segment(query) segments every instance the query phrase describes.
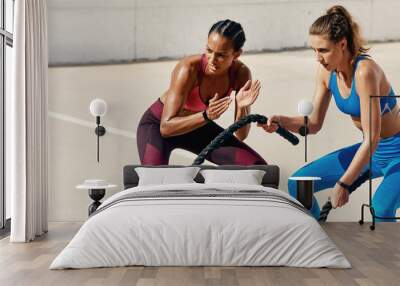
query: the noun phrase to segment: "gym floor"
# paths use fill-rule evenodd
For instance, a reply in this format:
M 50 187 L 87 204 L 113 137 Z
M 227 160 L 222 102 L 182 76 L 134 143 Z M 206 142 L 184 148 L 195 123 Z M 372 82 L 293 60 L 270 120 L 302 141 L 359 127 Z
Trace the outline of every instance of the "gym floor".
M 8 237 L 0 241 L 0 285 L 6 286 L 29 285 L 55 285 L 59 286 L 66 285 L 134 285 L 138 286 L 173 285 L 239 285 L 243 286 L 280 285 L 369 285 L 378 285 L 391 286 L 398 285 L 398 273 L 400 273 L 400 223 L 380 223 L 374 232 L 369 230 L 369 222 L 361 226 L 357 223 L 344 223 L 330 222 L 322 225 L 330 237 L 343 252 L 352 265 L 353 269 L 316 269 L 281 267 L 129 267 L 107 268 L 77 270 L 48 270 L 50 263 L 67 244 L 80 227 L 82 223 L 50 223 L 49 230 L 47 234 L 31 243 L 10 244 Z

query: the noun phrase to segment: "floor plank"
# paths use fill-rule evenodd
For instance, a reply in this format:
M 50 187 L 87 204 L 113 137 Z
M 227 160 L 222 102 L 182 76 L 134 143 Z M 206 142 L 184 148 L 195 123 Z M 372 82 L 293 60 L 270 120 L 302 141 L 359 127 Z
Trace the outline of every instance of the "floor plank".
M 323 224 L 323 227 L 330 237 L 344 253 L 352 265 L 353 269 L 315 269 L 280 267 L 145 267 L 141 266 L 76 270 L 64 270 L 50 271 L 48 267 L 57 254 L 63 249 L 80 227 L 81 223 L 51 223 L 49 233 L 31 243 L 10 243 L 8 238 L 0 240 L 0 285 L 4 286 L 27 285 L 64 285 L 68 286 L 77 285 L 125 285 L 148 286 L 177 286 L 184 285 L 205 286 L 226 285 L 233 286 L 298 285 L 313 286 L 322 285 L 393 286 L 398 284 L 398 273 L 400 273 L 400 223 L 380 223 L 375 231 L 370 231 L 368 224 L 361 226 L 356 223 L 331 223 Z

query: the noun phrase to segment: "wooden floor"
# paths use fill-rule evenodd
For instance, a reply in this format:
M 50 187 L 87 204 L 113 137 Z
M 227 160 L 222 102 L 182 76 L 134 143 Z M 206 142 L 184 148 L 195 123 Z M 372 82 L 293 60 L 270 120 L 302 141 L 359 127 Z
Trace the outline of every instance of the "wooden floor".
M 356 223 L 329 223 L 322 225 L 332 239 L 344 253 L 354 267 L 348 270 L 332 269 L 312 269 L 281 267 L 131 267 L 76 270 L 48 270 L 49 265 L 54 258 L 59 253 L 80 227 L 80 223 L 52 223 L 48 234 L 32 243 L 24 244 L 10 244 L 7 238 L 0 241 L 0 286 L 35 285 L 66 285 L 70 286 L 81 285 L 135 285 L 139 286 L 162 285 L 172 286 L 185 285 L 280 285 L 380 285 L 385 286 L 400 285 L 400 223 L 380 223 L 375 231 L 370 231 L 367 225 L 360 226 Z

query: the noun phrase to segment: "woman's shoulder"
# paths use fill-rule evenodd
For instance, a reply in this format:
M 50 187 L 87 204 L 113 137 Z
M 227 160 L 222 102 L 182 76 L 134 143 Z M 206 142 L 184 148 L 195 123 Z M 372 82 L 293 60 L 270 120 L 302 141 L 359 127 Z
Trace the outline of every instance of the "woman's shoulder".
M 242 62 L 239 60 L 235 60 L 233 64 L 233 68 L 235 75 L 236 81 L 239 85 L 243 84 L 248 81 L 251 77 L 251 71 L 248 66 L 247 66 Z
M 192 84 L 192 83 L 196 81 L 198 72 L 200 67 L 201 67 L 201 55 L 194 55 L 190 56 L 187 56 L 181 59 L 176 65 L 171 75 L 172 79 L 172 81 L 176 81 L 176 80 Z
M 177 66 L 178 68 L 186 70 L 190 72 L 197 72 L 201 66 L 202 56 L 202 55 L 198 54 L 200 55 L 190 55 L 183 58 L 178 62 Z
M 355 79 L 359 81 L 376 79 L 380 77 L 383 73 L 383 71 L 377 62 L 375 61 L 370 57 L 365 57 L 361 60 L 359 60 L 355 73 Z
M 369 56 L 365 56 L 361 58 L 363 59 L 359 59 L 357 66 L 356 73 L 360 74 L 361 76 L 364 72 L 365 73 L 373 71 L 376 72 L 382 71 L 381 67 L 379 65 L 372 57 Z

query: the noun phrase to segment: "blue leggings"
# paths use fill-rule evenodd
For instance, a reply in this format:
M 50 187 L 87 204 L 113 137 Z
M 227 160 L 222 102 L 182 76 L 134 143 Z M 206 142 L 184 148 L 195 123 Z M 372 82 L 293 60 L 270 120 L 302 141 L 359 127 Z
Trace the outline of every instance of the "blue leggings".
M 373 197 L 372 204 L 374 208 L 376 216 L 383 217 L 396 217 L 396 209 L 400 207 L 400 133 L 389 138 L 381 139 L 375 152 L 372 158 L 372 177 L 377 178 L 383 176 L 383 180 L 377 189 Z M 314 192 L 318 192 L 328 188 L 333 188 L 336 183 L 347 169 L 351 162 L 361 143 L 360 143 L 332 152 L 312 162 L 295 172 L 292 176 L 317 176 L 323 179 L 315 182 Z M 320 212 L 320 208 L 314 195 L 313 200 L 313 205 L 311 211 L 315 218 L 319 218 Z M 289 179 L 288 184 L 289 192 L 291 196 L 296 197 L 296 182 Z M 377 219 L 377 221 L 396 221 L 394 220 L 381 220 Z

